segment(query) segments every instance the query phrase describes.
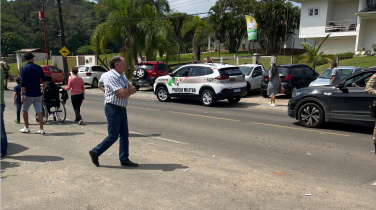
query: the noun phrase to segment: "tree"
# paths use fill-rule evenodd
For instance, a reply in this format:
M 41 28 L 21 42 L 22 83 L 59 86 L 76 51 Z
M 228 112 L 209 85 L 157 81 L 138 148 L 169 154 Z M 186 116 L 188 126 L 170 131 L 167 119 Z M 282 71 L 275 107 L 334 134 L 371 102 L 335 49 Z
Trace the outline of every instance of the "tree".
M 260 43 L 266 48 L 267 52 L 278 52 L 281 46 L 284 41 L 286 33 L 289 37 L 289 35 L 293 34 L 295 29 L 299 28 L 300 16 L 300 8 L 295 6 L 290 2 L 286 2 L 286 0 L 260 0 L 255 3 L 254 12 L 254 17 L 258 25 L 258 33 L 261 37 Z M 286 29 L 286 23 L 287 25 L 287 32 Z M 288 7 L 288 13 L 286 12 Z
M 192 40 L 192 44 L 193 50 L 195 57 L 196 60 L 200 60 L 200 51 L 202 35 L 204 30 L 207 26 L 207 22 L 202 19 L 198 16 L 194 16 L 186 19 L 184 22 L 181 30 L 183 38 L 189 31 L 194 31 L 194 34 Z
M 146 50 L 145 42 L 155 43 L 155 40 L 152 34 L 159 34 L 152 30 L 154 21 L 149 24 L 145 24 L 146 18 L 154 18 L 160 16 L 169 10 L 168 2 L 165 0 L 150 1 L 152 0 L 99 0 L 96 6 L 97 14 L 98 15 L 108 14 L 105 21 L 96 27 L 91 38 L 91 43 L 93 50 L 97 55 L 100 52 L 104 53 L 109 42 L 122 39 L 121 52 L 125 59 L 127 65 L 125 74 L 127 78 L 132 78 L 133 69 L 134 65 L 138 62 L 137 53 L 140 49 Z M 150 33 L 146 35 L 142 32 L 149 31 Z M 153 48 L 151 54 L 155 54 Z M 156 20 L 157 22 L 162 20 Z
M 319 64 L 323 63 L 323 61 L 328 62 L 332 62 L 332 60 L 330 58 L 326 57 L 323 56 L 323 52 L 319 52 L 320 49 L 323 44 L 328 38 L 331 34 L 328 34 L 324 39 L 317 47 L 312 45 L 306 42 L 301 43 L 301 44 L 304 48 L 306 51 L 306 53 L 302 55 L 299 62 L 302 63 L 311 63 L 313 64 L 313 68 L 315 71 L 315 67 Z
M 239 48 L 242 41 L 246 35 L 246 24 L 245 15 L 248 15 L 252 12 L 251 5 L 255 4 L 253 0 L 234 0 L 230 1 L 226 0 L 218 0 L 214 6 L 209 9 L 211 13 L 209 17 L 209 22 L 212 27 L 215 36 L 218 41 L 224 42 L 230 53 L 235 53 Z M 238 9 L 232 9 L 236 7 Z
M 181 32 L 184 21 L 187 19 L 186 13 L 174 13 L 170 15 L 173 16 L 177 16 L 169 19 L 174 36 L 175 41 L 176 40 L 178 48 L 178 66 L 180 63 L 180 58 L 181 46 L 181 42 L 182 32 Z
M 2 52 L 1 53 L 5 55 L 8 54 L 14 54 L 14 51 L 19 50 L 25 48 L 28 44 L 27 40 L 25 39 L 21 36 L 13 32 L 4 32 L 1 37 L 1 48 Z

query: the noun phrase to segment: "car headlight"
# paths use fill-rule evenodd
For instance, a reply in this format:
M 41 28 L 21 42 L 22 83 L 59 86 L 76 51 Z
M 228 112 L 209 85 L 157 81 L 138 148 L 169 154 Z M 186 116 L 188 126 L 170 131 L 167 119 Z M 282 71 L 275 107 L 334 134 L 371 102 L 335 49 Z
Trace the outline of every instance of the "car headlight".
M 292 97 L 296 97 L 302 94 L 301 92 L 295 91 L 292 95 Z

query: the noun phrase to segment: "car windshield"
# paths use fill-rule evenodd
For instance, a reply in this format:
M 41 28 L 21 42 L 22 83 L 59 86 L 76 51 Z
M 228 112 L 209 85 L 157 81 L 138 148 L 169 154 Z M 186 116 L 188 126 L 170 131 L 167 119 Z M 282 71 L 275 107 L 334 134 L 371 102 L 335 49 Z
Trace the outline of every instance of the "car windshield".
M 250 75 L 250 74 L 252 71 L 254 67 L 250 67 L 244 66 L 243 67 L 239 67 L 239 68 L 243 74 L 247 76 Z
M 222 76 L 232 76 L 241 75 L 243 74 L 239 68 L 237 67 L 233 67 L 229 68 L 225 68 L 219 69 L 219 71 Z
M 78 70 L 80 72 L 88 72 L 89 67 L 86 67 L 82 66 L 84 67 L 79 67 Z
M 331 77 L 332 71 L 333 70 L 329 68 L 325 70 L 319 77 L 320 78 L 330 79 Z M 353 71 L 351 70 L 353 69 L 339 69 L 341 77 L 342 78 L 347 77 L 345 76 L 351 75 Z
M 143 65 L 137 65 L 135 69 L 133 70 L 135 71 L 139 69 L 149 70 L 153 70 L 153 64 L 145 64 Z

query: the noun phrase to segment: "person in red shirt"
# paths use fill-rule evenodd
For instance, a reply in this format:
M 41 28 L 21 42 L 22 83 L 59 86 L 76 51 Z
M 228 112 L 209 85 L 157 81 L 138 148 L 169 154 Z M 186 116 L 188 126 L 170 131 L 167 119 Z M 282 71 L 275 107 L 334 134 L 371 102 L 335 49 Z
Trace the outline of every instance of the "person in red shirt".
M 71 90 L 71 99 L 76 118 L 75 121 L 79 123 L 79 125 L 83 125 L 83 120 L 81 115 L 80 112 L 80 108 L 84 99 L 85 99 L 85 93 L 84 82 L 82 78 L 78 77 L 78 69 L 74 66 L 71 71 L 73 76 L 70 79 L 69 77 L 68 86 L 64 89 L 68 91 Z

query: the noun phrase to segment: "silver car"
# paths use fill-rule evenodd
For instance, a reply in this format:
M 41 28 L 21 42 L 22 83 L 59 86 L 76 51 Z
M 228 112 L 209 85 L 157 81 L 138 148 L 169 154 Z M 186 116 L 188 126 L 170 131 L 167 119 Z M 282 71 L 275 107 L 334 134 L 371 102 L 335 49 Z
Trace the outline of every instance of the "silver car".
M 330 85 L 331 77 L 332 73 L 332 69 L 329 68 L 325 70 L 317 79 L 310 83 L 309 87 L 321 86 Z M 359 71 L 363 70 L 363 68 L 350 66 L 338 66 L 340 67 L 336 67 L 340 70 L 341 79 L 346 77 Z
M 244 65 L 239 65 L 239 68 L 245 76 L 245 79 L 247 83 L 247 90 L 245 95 L 248 95 L 251 91 L 260 89 L 261 87 L 262 76 L 265 72 L 265 70 L 263 66 L 259 64 L 242 64 Z
M 97 88 L 98 86 L 98 82 L 102 74 L 107 72 L 107 71 L 104 67 L 97 65 L 83 65 L 81 66 L 77 66 L 78 70 L 78 76 L 82 78 L 85 84 L 89 84 L 90 85 L 94 88 Z M 72 75 L 70 72 L 69 76 L 71 77 Z

